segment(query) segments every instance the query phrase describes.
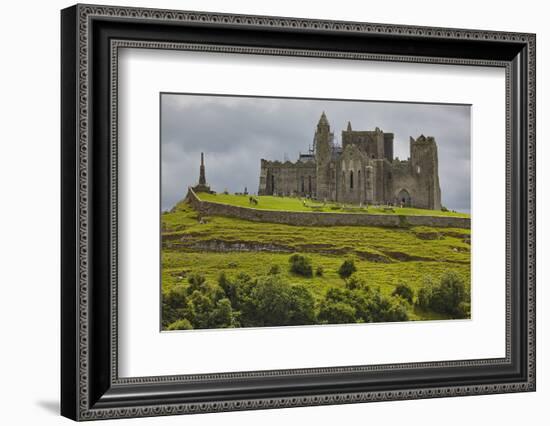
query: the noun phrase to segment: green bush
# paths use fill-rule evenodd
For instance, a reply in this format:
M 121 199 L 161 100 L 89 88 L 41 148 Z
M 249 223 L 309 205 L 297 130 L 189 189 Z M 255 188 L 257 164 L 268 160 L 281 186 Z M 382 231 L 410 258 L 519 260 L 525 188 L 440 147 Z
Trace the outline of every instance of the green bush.
M 307 277 L 313 277 L 313 271 L 310 258 L 296 253 L 289 257 L 290 271 L 298 275 L 301 275 Z
M 225 296 L 230 302 L 234 306 L 237 302 L 237 287 L 234 282 L 230 281 L 226 276 L 225 272 L 221 272 L 218 278 L 218 284 L 224 292 Z
M 349 278 L 353 273 L 357 271 L 357 269 L 353 260 L 352 259 L 348 259 L 343 262 L 338 271 L 339 276 L 343 279 Z
M 181 318 L 184 314 L 185 309 L 187 305 L 187 300 L 186 289 L 180 285 L 171 289 L 170 291 L 162 293 L 162 324 L 164 328 L 168 327 L 172 323 Z
M 365 289 L 368 287 L 365 281 L 361 279 L 355 275 L 351 275 L 346 281 L 345 279 L 345 288 L 351 290 Z
M 240 321 L 242 326 L 247 327 L 272 326 L 294 325 L 315 324 L 314 298 L 306 287 L 300 285 L 292 286 L 283 280 L 280 275 L 269 275 L 255 280 L 252 285 L 245 284 L 239 291 Z
M 168 325 L 167 330 L 188 330 L 193 329 L 193 328 L 190 322 L 186 319 L 179 319 Z
M 320 277 L 324 275 L 324 268 L 322 266 L 318 266 L 316 269 L 316 276 L 319 276 Z
M 399 283 L 396 287 L 392 293 L 392 296 L 400 297 L 412 304 L 413 303 L 414 293 L 413 289 L 408 285 L 403 283 Z
M 272 265 L 269 270 L 268 274 L 273 275 L 279 274 L 280 272 L 280 266 L 278 265 Z
M 303 285 L 295 285 L 290 287 L 290 297 L 288 309 L 288 325 L 303 325 L 314 324 L 316 323 L 315 300 L 311 292 Z
M 197 329 L 234 327 L 237 323 L 237 313 L 232 310 L 231 298 L 237 300 L 236 288 L 222 272 L 218 280 L 219 285 L 208 283 L 202 275 L 194 274 L 188 277 L 188 286 L 178 286 L 163 294 L 162 301 L 162 328 L 171 330 L 192 328 Z
M 324 300 L 320 306 L 319 316 L 319 320 L 329 324 L 338 324 L 355 323 L 356 319 L 355 317 L 356 313 L 355 309 L 350 305 L 344 302 L 335 301 L 329 300 Z
M 407 304 L 398 298 L 392 298 L 382 295 L 379 289 L 372 289 L 365 285 L 361 285 L 353 284 L 353 289 L 347 288 L 343 289 L 334 287 L 329 289 L 320 304 L 319 313 L 318 317 L 321 322 L 329 323 L 381 322 L 404 321 L 408 321 Z
M 206 292 L 208 290 L 206 281 L 205 277 L 199 274 L 192 274 L 188 277 L 188 281 L 187 294 L 190 295 L 194 292 L 198 291 L 202 293 Z
M 236 325 L 235 316 L 229 299 L 224 298 L 217 301 L 215 306 L 211 313 L 209 318 L 209 322 L 210 328 L 225 328 L 232 327 Z
M 440 313 L 450 315 L 455 318 L 468 318 L 470 315 L 470 295 L 464 282 L 456 272 L 451 271 L 444 274 L 438 284 L 434 284 L 430 279 L 426 280 L 423 287 L 418 292 L 417 304 L 422 308 L 431 310 Z

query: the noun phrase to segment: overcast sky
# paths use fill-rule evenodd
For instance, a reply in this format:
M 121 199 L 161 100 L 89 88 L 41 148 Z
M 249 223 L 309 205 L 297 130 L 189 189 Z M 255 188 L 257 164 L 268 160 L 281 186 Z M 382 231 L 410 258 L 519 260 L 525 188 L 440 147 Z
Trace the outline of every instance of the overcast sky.
M 246 186 L 250 193 L 257 193 L 261 158 L 296 161 L 300 151 L 305 153 L 312 142 L 316 125 L 322 112 L 325 111 L 337 144 L 341 144 L 341 132 L 351 120 L 353 130 L 372 130 L 376 127 L 395 134 L 393 155 L 406 160 L 409 156 L 409 136 L 417 137 L 421 134 L 435 137 L 438 146 L 440 183 L 443 205 L 454 210 L 470 212 L 470 106 L 459 105 L 291 99 L 216 96 L 208 95 L 161 94 L 161 209 L 169 209 L 186 195 L 187 187 L 198 183 L 200 152 L 205 152 L 206 180 L 214 191 L 242 192 Z

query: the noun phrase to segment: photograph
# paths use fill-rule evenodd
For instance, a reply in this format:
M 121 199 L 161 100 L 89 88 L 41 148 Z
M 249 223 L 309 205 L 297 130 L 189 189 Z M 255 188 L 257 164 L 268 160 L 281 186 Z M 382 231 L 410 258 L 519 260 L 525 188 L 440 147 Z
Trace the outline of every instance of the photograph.
M 160 94 L 160 147 L 161 331 L 426 321 L 469 320 L 471 301 L 471 105 L 339 99 L 322 99 L 164 92 Z

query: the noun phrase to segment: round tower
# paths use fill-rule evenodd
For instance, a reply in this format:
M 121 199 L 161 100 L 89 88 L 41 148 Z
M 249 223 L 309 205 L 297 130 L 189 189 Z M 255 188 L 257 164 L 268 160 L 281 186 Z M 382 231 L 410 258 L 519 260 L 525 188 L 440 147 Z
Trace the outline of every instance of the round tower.
M 325 112 L 323 112 L 319 120 L 314 137 L 314 144 L 316 164 L 316 177 L 317 199 L 322 200 L 331 198 L 330 189 L 330 164 L 332 157 L 332 143 L 333 135 L 330 131 L 330 126 L 327 118 Z

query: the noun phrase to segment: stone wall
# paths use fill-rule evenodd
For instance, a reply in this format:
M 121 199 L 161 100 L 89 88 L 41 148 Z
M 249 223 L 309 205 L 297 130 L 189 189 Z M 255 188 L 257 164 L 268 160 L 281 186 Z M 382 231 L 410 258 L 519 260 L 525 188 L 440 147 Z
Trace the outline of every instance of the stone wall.
M 259 222 L 267 222 L 301 226 L 375 226 L 390 227 L 423 226 L 465 228 L 470 229 L 470 218 L 464 218 L 441 216 L 411 216 L 372 214 L 350 213 L 310 212 L 271 211 L 230 205 L 200 200 L 190 188 L 186 197 L 193 208 L 206 216 L 223 216 Z
M 293 162 L 287 161 L 283 162 L 275 161 L 269 161 L 262 159 L 261 161 L 260 182 L 258 191 L 258 195 L 276 195 L 280 194 L 289 195 L 297 195 L 305 197 L 313 197 L 316 193 L 316 163 L 313 161 L 301 161 Z

